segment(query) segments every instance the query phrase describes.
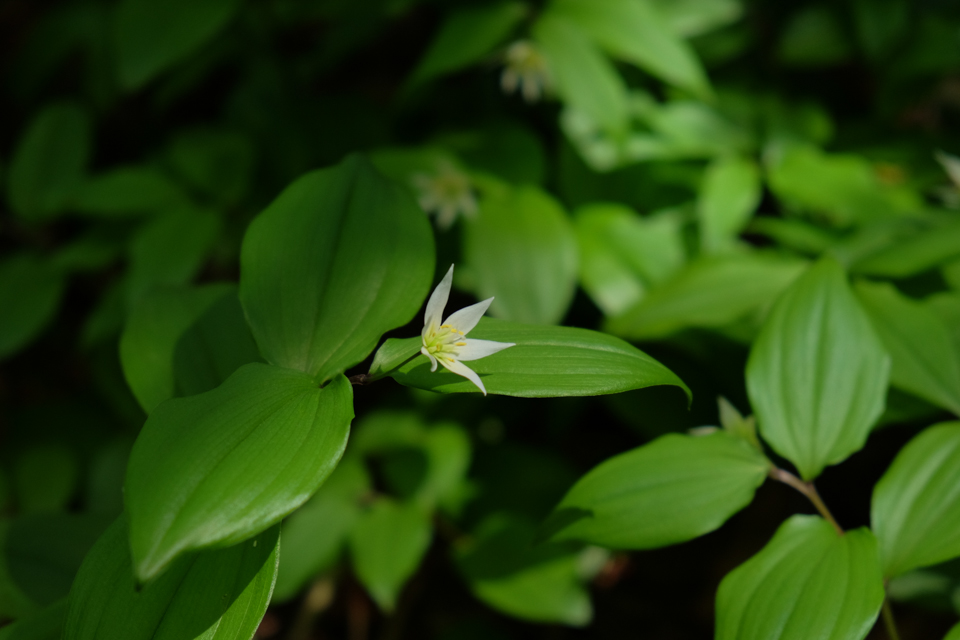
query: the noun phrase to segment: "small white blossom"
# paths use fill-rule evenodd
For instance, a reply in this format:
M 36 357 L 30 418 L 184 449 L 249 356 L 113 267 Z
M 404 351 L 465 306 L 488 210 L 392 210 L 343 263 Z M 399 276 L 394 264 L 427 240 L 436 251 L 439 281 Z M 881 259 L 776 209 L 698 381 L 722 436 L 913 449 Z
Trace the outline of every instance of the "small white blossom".
M 448 162 L 441 162 L 436 174 L 415 174 L 412 180 L 419 193 L 418 203 L 427 214 L 437 213 L 437 226 L 442 230 L 449 228 L 460 214 L 471 219 L 476 214 L 478 206 L 469 176 Z
M 525 100 L 529 103 L 537 101 L 550 89 L 551 81 L 547 60 L 534 44 L 525 40 L 520 40 L 510 45 L 505 54 L 505 67 L 501 76 L 501 87 L 505 93 L 512 93 L 519 88 Z
M 459 310 L 442 321 L 442 315 L 448 299 L 452 283 L 453 267 L 452 265 L 428 300 L 425 315 L 425 323 L 422 333 L 422 344 L 421 353 L 430 359 L 432 372 L 437 370 L 438 363 L 451 372 L 464 377 L 471 381 L 486 395 L 486 390 L 479 376 L 462 362 L 476 360 L 493 354 L 516 344 L 476 339 L 469 339 L 465 337 L 477 324 L 493 300 L 491 298 Z

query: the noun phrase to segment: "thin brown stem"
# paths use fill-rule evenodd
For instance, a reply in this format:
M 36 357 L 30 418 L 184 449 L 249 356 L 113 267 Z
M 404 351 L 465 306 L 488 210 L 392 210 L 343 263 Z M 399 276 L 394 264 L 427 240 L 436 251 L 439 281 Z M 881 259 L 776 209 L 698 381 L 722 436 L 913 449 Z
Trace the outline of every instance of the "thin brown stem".
M 348 381 L 353 385 L 365 385 L 369 384 L 374 381 L 373 375 L 365 374 L 357 374 L 348 378 Z
M 885 597 L 882 609 L 882 616 L 883 622 L 890 640 L 900 640 L 900 638 L 896 625 L 889 598 Z
M 769 473 L 770 477 L 774 479 L 790 486 L 808 498 L 824 519 L 828 521 L 835 529 L 840 536 L 844 535 L 844 532 L 820 497 L 815 487 L 812 482 L 804 482 L 800 479 L 792 474 L 775 466 L 770 469 Z

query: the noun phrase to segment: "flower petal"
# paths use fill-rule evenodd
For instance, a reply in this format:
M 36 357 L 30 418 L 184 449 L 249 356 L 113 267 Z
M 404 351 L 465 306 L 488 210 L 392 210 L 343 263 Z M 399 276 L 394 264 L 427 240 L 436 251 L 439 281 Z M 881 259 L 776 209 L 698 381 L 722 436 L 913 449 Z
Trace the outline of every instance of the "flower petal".
M 465 339 L 460 342 L 466 342 L 465 346 L 459 348 L 456 358 L 462 361 L 470 361 L 479 359 L 488 356 L 515 345 L 515 343 L 507 343 L 477 339 Z
M 477 324 L 492 302 L 494 298 L 490 298 L 459 310 L 449 316 L 443 323 L 464 334 L 472 330 Z
M 487 392 L 479 376 L 470 368 L 458 361 L 451 358 L 441 358 L 440 362 L 445 368 L 451 372 L 466 378 L 476 385 L 483 393 L 486 397 Z
M 435 356 L 427 350 L 426 346 L 422 346 L 420 352 L 424 355 L 428 357 L 431 363 L 431 372 L 435 372 L 437 368 L 437 360 Z
M 452 283 L 453 264 L 432 293 L 427 303 L 425 314 L 425 324 L 422 334 L 425 338 L 428 334 L 435 332 L 440 327 L 442 320 L 442 314 L 447 303 Z

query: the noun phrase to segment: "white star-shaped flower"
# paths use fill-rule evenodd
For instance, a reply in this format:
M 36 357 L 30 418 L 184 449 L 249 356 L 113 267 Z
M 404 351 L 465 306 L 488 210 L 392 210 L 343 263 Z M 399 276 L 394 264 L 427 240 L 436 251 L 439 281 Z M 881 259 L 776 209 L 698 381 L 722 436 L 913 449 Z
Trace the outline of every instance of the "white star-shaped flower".
M 477 324 L 494 299 L 493 297 L 457 311 L 442 321 L 442 315 L 448 299 L 452 282 L 453 266 L 451 266 L 428 300 L 425 315 L 425 323 L 422 333 L 422 344 L 421 353 L 430 359 L 432 372 L 436 371 L 438 363 L 451 372 L 464 377 L 471 381 L 486 395 L 486 390 L 479 376 L 462 362 L 476 360 L 493 354 L 516 344 L 476 339 L 469 339 L 465 337 Z
M 503 91 L 508 94 L 512 93 L 519 88 L 526 102 L 530 103 L 535 102 L 551 89 L 552 82 L 546 58 L 532 42 L 521 40 L 510 45 L 505 54 L 505 67 L 501 76 L 501 86 Z
M 449 229 L 459 215 L 472 219 L 476 214 L 478 207 L 471 180 L 468 175 L 449 162 L 440 162 L 436 174 L 415 174 L 412 178 L 413 184 L 418 191 L 418 202 L 423 210 L 429 214 L 435 213 L 437 217 L 437 226 L 442 230 Z

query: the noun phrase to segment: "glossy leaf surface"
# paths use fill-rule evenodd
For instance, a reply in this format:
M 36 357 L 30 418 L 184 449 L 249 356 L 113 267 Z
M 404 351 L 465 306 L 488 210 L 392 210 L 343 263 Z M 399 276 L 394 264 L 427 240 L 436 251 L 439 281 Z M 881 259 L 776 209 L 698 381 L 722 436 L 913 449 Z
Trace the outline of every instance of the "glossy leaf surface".
M 335 167 L 316 171 L 298 179 L 252 222 L 245 236 L 241 258 L 240 299 L 262 355 L 272 364 L 306 372 L 322 382 L 364 359 L 374 349 L 382 333 L 408 322 L 420 308 L 430 285 L 435 261 L 431 228 L 425 215 L 402 189 L 382 177 L 363 158 L 353 155 Z
M 871 523 L 880 544 L 880 553 L 885 576 L 892 577 L 916 568 L 939 563 L 960 556 L 960 494 L 960 422 L 938 424 L 925 430 L 903 448 L 874 489 L 871 507 Z
M 960 350 L 954 342 L 947 325 L 931 310 L 899 293 L 892 285 L 862 282 L 857 285 L 856 292 L 891 358 L 890 381 L 892 385 L 960 415 Z
M 862 640 L 871 629 L 879 613 L 884 597 L 883 583 L 878 560 L 877 541 L 868 529 L 858 529 L 841 536 L 825 521 L 817 516 L 798 516 L 788 519 L 759 553 L 727 575 L 721 583 L 717 596 L 716 640 L 804 640 L 815 637 L 825 640 Z
M 600 395 L 659 385 L 676 385 L 689 393 L 683 382 L 663 365 L 626 342 L 612 336 L 580 328 L 539 326 L 484 319 L 468 336 L 475 338 L 517 344 L 496 354 L 468 363 L 479 374 L 489 394 L 529 397 L 546 397 Z M 475 392 L 477 388 L 465 379 L 442 370 L 432 373 L 426 356 L 419 355 L 389 374 L 402 384 L 443 393 Z M 420 350 L 421 337 L 404 340 L 411 356 Z
M 763 454 L 744 440 L 722 431 L 705 436 L 666 435 L 649 444 L 608 459 L 582 477 L 569 491 L 543 526 L 544 533 L 554 540 L 574 540 L 616 549 L 650 549 L 686 541 L 718 528 L 732 515 L 750 503 L 756 490 L 766 478 L 770 464 Z
M 495 297 L 489 313 L 502 319 L 528 323 L 553 324 L 560 322 L 572 300 L 576 285 L 578 253 L 573 226 L 560 204 L 548 194 L 536 187 L 528 186 L 510 190 L 484 199 L 478 218 L 467 226 L 464 242 L 464 256 L 476 281 L 476 293 L 481 299 Z
M 843 269 L 832 259 L 822 259 L 794 282 L 776 302 L 752 348 L 746 371 L 748 393 L 764 440 L 778 453 L 792 462 L 806 481 L 817 477 L 825 466 L 836 464 L 863 447 L 868 434 L 883 410 L 890 365 L 890 359 L 848 284 Z
M 157 575 L 176 558 L 191 550 L 235 543 L 270 527 L 305 502 L 332 471 L 343 452 L 353 414 L 351 385 L 341 375 L 321 389 L 304 373 L 263 364 L 249 364 L 238 369 L 221 387 L 200 395 L 170 400 L 154 409 L 140 433 L 130 457 L 125 486 L 125 502 L 130 521 L 130 542 L 136 574 L 142 582 Z
M 63 640 L 250 640 L 257 628 L 269 603 L 276 575 L 280 540 L 279 525 L 229 548 L 203 552 L 179 559 L 162 576 L 138 589 L 134 580 L 127 540 L 127 519 L 122 515 L 102 536 L 85 560 L 71 591 Z

